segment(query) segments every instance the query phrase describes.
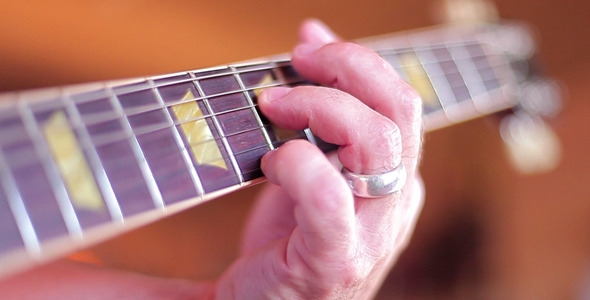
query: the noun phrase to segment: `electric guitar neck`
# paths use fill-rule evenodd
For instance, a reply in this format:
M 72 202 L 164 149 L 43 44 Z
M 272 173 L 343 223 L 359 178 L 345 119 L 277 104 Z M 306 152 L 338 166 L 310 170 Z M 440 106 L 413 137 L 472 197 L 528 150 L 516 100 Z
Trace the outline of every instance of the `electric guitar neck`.
M 274 126 L 259 111 L 256 103 L 258 92 L 267 87 L 312 84 L 299 76 L 285 55 L 265 60 L 128 80 L 5 94 L 0 96 L 0 276 L 5 276 L 109 238 L 128 230 L 157 220 L 167 215 L 264 180 L 258 162 L 265 153 L 292 139 L 307 139 L 327 152 L 336 148 L 314 136 L 310 130 L 288 131 Z M 418 90 L 423 100 L 425 129 L 431 130 L 520 106 L 517 95 L 520 88 L 530 75 L 523 76 L 522 63 L 526 64 L 535 51 L 527 28 L 515 24 L 487 25 L 465 27 L 445 27 L 358 41 L 373 48 Z

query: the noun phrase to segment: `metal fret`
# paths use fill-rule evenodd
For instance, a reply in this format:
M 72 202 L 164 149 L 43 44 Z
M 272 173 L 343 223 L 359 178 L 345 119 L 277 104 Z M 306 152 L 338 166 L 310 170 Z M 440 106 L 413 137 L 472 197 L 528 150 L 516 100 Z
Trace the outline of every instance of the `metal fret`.
M 454 114 L 453 108 L 458 102 L 453 92 L 452 87 L 446 76 L 446 72 L 439 63 L 425 63 L 425 60 L 439 62 L 431 48 L 420 52 L 417 56 L 426 73 L 430 79 L 441 104 L 442 109 L 449 120 L 453 121 L 458 119 L 461 117 Z M 438 76 L 434 74 L 441 74 L 444 76 Z
M 234 170 L 240 184 L 244 182 L 244 179 L 241 171 L 231 148 L 227 139 L 218 121 L 216 116 L 212 114 L 211 118 L 218 133 L 220 134 L 222 143 L 224 146 Z M 209 102 L 207 96 L 203 90 L 198 80 L 194 80 L 193 82 L 199 93 L 204 97 L 203 102 L 207 109 L 210 113 L 213 111 Z M 193 73 L 189 73 L 191 77 L 195 76 Z
M 254 87 L 250 87 L 243 89 L 237 89 L 204 96 L 197 96 L 189 101 L 183 101 L 179 100 L 172 103 L 165 103 L 164 107 L 168 108 L 176 105 L 198 100 L 203 100 L 206 98 L 212 98 L 225 96 L 243 92 L 247 92 L 264 88 L 272 87 L 295 84 L 301 82 L 301 80 L 293 80 L 280 83 L 272 83 Z M 125 109 L 126 115 L 134 115 L 153 110 L 159 108 L 163 108 L 158 103 L 157 105 L 147 106 L 142 106 L 138 108 Z M 92 122 L 99 122 L 111 120 L 113 116 L 102 115 L 97 117 L 93 118 Z M 153 84 L 158 87 L 163 88 L 175 85 L 173 84 L 168 83 L 164 84 Z M 190 80 L 183 80 L 175 81 L 176 84 L 188 83 L 188 82 L 192 83 L 195 79 Z M 207 79 L 224 76 L 220 74 L 206 76 Z M 139 89 L 129 93 L 145 91 L 147 89 Z M 114 89 L 123 88 L 126 86 L 112 86 Z
M 7 194 L 8 199 L 6 199 L 14 217 L 26 250 L 31 257 L 41 257 L 41 247 L 40 242 L 26 208 L 23 200 L 20 194 L 15 180 L 7 164 L 2 151 L 0 151 L 0 183 Z
M 72 203 L 69 198 L 66 188 L 58 169 L 51 157 L 50 151 L 47 146 L 40 134 L 40 127 L 28 105 L 23 100 L 19 104 L 19 112 L 25 128 L 32 140 L 36 151 L 44 169 L 54 194 L 69 233 L 74 238 L 81 239 L 83 234 L 81 225 Z
M 165 115 L 170 125 L 173 137 L 180 152 L 193 184 L 196 189 L 198 194 L 201 198 L 204 196 L 205 192 L 196 169 L 192 164 L 192 159 L 191 161 L 190 155 L 187 149 L 183 144 L 182 138 L 178 130 L 174 125 L 174 122 L 168 111 L 165 109 Z M 150 86 L 162 108 L 166 107 L 164 100 L 158 90 L 155 86 L 152 79 L 147 79 Z
M 258 112 L 255 108 L 256 105 L 250 95 L 247 91 L 246 87 L 235 67 L 231 65 L 230 69 L 234 72 L 234 76 L 243 93 L 244 96 L 248 102 L 250 109 L 256 120 L 263 134 L 265 140 L 270 150 L 274 150 L 275 149 L 273 145 L 266 129 L 260 117 Z
M 457 63 L 452 57 L 446 45 L 442 45 L 439 47 L 432 48 L 432 53 L 433 51 L 438 60 L 438 64 L 442 66 L 440 67 L 445 70 L 445 74 L 453 92 L 458 103 L 464 105 L 467 103 L 472 104 L 471 100 L 473 96 L 467 88 L 465 83 L 465 79 L 462 74 L 458 68 Z
M 287 80 L 282 72 L 279 72 L 280 67 L 277 62 L 273 61 L 271 61 L 272 68 L 271 69 L 280 82 L 285 83 L 287 82 Z M 307 140 L 314 144 L 315 145 L 317 144 L 314 137 L 309 128 L 307 128 L 303 130 L 303 134 Z
M 407 48 L 399 51 L 382 51 L 381 54 L 389 63 L 393 65 L 402 79 L 411 84 L 413 84 L 415 89 L 419 92 L 422 100 L 424 125 L 427 128 L 439 127 L 448 124 L 449 120 L 444 110 L 440 94 L 433 82 L 433 75 L 426 65 L 423 61 L 423 57 L 421 57 L 411 49 Z M 400 56 L 404 56 L 406 61 L 403 63 Z M 416 83 L 415 85 L 412 81 L 412 78 Z M 414 65 L 406 65 L 409 63 Z
M 122 223 L 124 220 L 123 213 L 119 204 L 113 189 L 110 183 L 95 147 L 93 146 L 90 135 L 83 123 L 80 115 L 74 103 L 68 94 L 63 94 L 60 99 L 64 105 L 64 106 L 70 117 L 73 127 L 78 129 L 79 135 L 79 140 L 83 148 L 87 150 L 88 159 L 95 177 L 112 220 Z
M 110 101 L 120 118 L 120 121 L 126 134 L 129 135 L 129 141 L 137 163 L 140 169 L 155 206 L 157 208 L 165 209 L 165 204 L 161 193 L 158 187 L 154 177 L 148 165 L 145 157 L 137 139 L 133 132 L 132 128 L 129 121 L 125 116 L 123 108 L 119 102 L 117 96 L 113 91 L 111 86 L 107 85 L 106 90 L 109 97 Z
M 467 45 L 466 47 L 469 54 L 469 57 L 476 67 L 483 82 L 487 90 L 492 90 L 499 89 L 501 86 L 500 79 L 503 77 L 499 75 L 498 67 L 504 67 L 503 70 L 508 70 L 510 66 L 508 62 L 503 60 L 500 61 L 500 56 L 497 54 L 491 53 L 489 47 L 484 47 L 482 43 Z
M 458 70 L 461 74 L 467 88 L 472 96 L 472 99 L 475 106 L 482 114 L 488 111 L 481 103 L 485 100 L 489 100 L 489 92 L 483 82 L 483 79 L 478 69 L 464 45 L 460 46 L 450 47 L 448 49 L 450 56 L 455 62 Z M 466 78 L 478 78 L 478 80 L 466 80 Z
M 5 193 L 3 189 L 3 185 L 0 183 L 0 236 L 2 237 L 0 240 L 0 253 L 10 251 L 10 252 L 24 249 L 24 242 L 11 209 L 8 203 L 8 200 Z M 2 264 L 2 260 L 0 256 L 0 271 L 3 267 Z

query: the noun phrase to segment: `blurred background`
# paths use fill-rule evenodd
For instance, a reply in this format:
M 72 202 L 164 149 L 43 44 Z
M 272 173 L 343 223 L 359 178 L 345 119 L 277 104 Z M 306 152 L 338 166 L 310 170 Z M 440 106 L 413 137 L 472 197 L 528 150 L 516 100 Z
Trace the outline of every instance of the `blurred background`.
M 590 33 L 589 2 L 576 0 L 495 0 L 501 18 L 525 21 L 535 29 L 540 57 L 546 74 L 558 80 L 564 86 L 564 109 L 558 117 L 550 122 L 560 139 L 563 150 L 560 166 L 548 173 L 524 175 L 515 170 L 506 157 L 496 121 L 492 118 L 481 119 L 426 134 L 422 169 L 427 191 L 426 204 L 411 244 L 381 290 L 379 299 L 590 299 L 590 163 L 589 152 L 590 76 Z M 434 25 L 441 8 L 440 0 L 386 1 L 321 0 L 277 1 L 263 0 L 221 1 L 139 0 L 117 1 L 5 1 L 0 2 L 0 90 L 5 91 L 156 74 L 213 66 L 289 51 L 296 42 L 296 31 L 301 21 L 308 17 L 320 18 L 346 39 L 350 39 Z M 259 185 L 199 206 L 94 247 L 88 251 L 107 266 L 155 275 L 203 280 L 215 278 L 235 259 L 242 227 Z

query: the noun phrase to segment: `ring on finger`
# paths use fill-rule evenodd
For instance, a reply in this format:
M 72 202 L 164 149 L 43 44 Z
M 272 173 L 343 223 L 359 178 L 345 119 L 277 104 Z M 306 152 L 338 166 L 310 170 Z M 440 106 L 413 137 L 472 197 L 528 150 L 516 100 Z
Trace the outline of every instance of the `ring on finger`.
M 367 198 L 376 198 L 398 193 L 403 187 L 407 180 L 407 174 L 404 166 L 401 162 L 398 166 L 391 171 L 378 174 L 361 174 L 352 172 L 343 166 L 341 171 L 344 177 L 347 181 L 355 196 Z

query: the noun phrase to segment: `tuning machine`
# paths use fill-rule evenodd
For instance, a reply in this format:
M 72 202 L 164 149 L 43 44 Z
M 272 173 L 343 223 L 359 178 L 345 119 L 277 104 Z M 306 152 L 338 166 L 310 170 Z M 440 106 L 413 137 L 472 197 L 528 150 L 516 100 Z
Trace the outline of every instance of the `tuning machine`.
M 549 172 L 557 166 L 561 158 L 561 144 L 557 135 L 544 118 L 554 118 L 561 109 L 561 88 L 556 82 L 547 79 L 535 78 L 522 84 L 518 95 L 519 105 L 512 113 L 505 116 L 500 123 L 500 133 L 505 145 L 506 152 L 510 161 L 515 168 L 522 173 L 529 174 Z

